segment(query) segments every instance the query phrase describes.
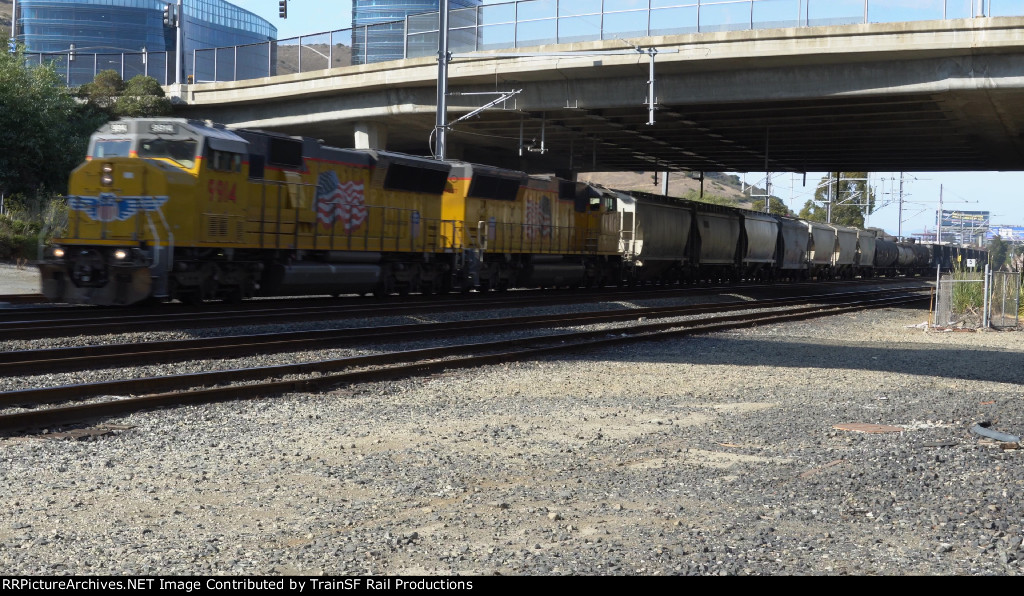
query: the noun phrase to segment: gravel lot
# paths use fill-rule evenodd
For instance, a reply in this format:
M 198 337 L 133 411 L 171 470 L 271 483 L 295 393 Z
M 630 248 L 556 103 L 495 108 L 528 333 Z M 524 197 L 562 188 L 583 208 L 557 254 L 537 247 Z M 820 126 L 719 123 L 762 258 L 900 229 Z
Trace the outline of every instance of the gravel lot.
M 9 496 L 0 514 L 0 566 L 7 575 L 122 574 L 384 574 L 388 575 L 803 574 L 841 575 L 980 574 L 1017 575 L 1024 555 L 1024 454 L 969 432 L 977 421 L 1013 435 L 1024 432 L 1023 337 L 1017 332 L 939 333 L 912 327 L 928 319 L 923 310 L 890 309 L 676 340 L 644 343 L 564 357 L 445 373 L 426 378 L 339 388 L 335 391 L 147 412 L 107 422 L 133 428 L 81 442 L 27 437 L 0 439 L 0 480 Z M 894 432 L 868 433 L 835 429 L 850 422 L 886 425 Z
M 40 276 L 39 271 L 34 265 L 24 265 L 20 267 L 13 263 L 0 262 L 0 294 L 21 294 L 36 293 L 40 292 Z

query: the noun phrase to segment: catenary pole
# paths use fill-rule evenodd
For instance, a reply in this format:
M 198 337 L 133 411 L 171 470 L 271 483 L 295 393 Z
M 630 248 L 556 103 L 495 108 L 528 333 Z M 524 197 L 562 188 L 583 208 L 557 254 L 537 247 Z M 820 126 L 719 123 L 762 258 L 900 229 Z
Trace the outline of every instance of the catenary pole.
M 439 160 L 446 160 L 447 105 L 448 69 L 450 58 L 448 50 L 448 22 L 449 0 L 441 0 L 439 9 L 438 63 L 437 98 L 434 157 Z

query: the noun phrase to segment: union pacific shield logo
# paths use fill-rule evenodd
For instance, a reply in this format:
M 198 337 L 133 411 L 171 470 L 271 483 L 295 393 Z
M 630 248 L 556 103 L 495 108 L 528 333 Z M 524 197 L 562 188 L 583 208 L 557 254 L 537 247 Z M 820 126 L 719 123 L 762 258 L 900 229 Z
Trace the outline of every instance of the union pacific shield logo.
M 125 221 L 140 212 L 146 212 L 159 211 L 168 200 L 168 196 L 117 196 L 106 192 L 96 197 L 84 196 L 68 196 L 68 206 L 70 210 L 84 213 L 90 218 L 96 221 L 102 222 Z

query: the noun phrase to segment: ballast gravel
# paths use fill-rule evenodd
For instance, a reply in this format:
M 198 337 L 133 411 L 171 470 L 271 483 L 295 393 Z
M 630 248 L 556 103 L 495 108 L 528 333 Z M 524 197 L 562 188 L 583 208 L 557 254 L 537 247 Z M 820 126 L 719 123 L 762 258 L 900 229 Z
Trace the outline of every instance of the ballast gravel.
M 1024 434 L 1024 336 L 1017 332 L 934 332 L 916 326 L 928 318 L 920 309 L 886 309 L 672 340 L 639 343 L 565 356 L 437 374 L 429 377 L 338 388 L 334 391 L 148 411 L 104 422 L 124 428 L 84 440 L 58 440 L 44 436 L 0 438 L 0 477 L 7 507 L 0 508 L 0 566 L 7 575 L 136 574 L 181 575 L 364 575 L 754 575 L 1017 575 L 1024 557 L 1024 455 L 1015 444 L 998 443 L 969 431 L 977 422 L 1007 434 Z

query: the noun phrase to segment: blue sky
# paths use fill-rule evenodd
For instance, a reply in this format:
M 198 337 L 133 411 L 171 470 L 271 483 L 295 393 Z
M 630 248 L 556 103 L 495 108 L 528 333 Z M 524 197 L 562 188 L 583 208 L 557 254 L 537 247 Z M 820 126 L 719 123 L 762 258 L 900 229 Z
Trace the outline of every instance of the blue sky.
M 288 19 L 281 19 L 278 15 L 278 0 L 228 0 L 233 4 L 250 11 L 262 17 L 278 28 L 279 33 L 278 38 L 283 39 L 303 35 L 347 28 L 351 26 L 351 1 L 288 0 Z
M 934 232 L 941 188 L 944 210 L 991 211 L 993 224 L 1024 226 L 1024 172 L 970 172 L 966 173 L 906 172 L 904 187 L 903 233 L 907 235 L 927 229 Z M 289 0 L 287 20 L 278 18 L 278 0 L 229 0 L 233 3 L 265 18 L 278 27 L 280 39 L 345 28 L 351 26 L 351 1 L 319 2 L 312 0 Z M 898 183 L 900 172 L 871 173 L 872 183 L 880 206 L 869 219 L 869 224 L 895 234 L 899 228 Z M 780 197 L 795 211 L 799 211 L 807 199 L 813 196 L 815 187 L 823 175 L 819 173 L 807 173 L 806 187 L 802 175 L 773 174 L 773 194 Z M 901 6 L 913 7 L 935 5 L 935 0 L 895 0 L 888 3 L 894 8 Z M 764 171 L 745 174 L 747 182 L 763 186 Z

